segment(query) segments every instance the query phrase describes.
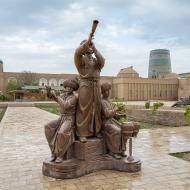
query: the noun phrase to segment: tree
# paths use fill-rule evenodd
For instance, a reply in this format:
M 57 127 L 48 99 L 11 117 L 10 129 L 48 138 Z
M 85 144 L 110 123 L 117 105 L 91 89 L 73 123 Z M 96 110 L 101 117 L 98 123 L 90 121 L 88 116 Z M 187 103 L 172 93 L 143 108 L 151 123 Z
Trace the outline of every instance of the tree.
M 36 73 L 34 73 L 30 71 L 24 71 L 19 75 L 18 80 L 18 85 L 22 87 L 22 86 L 29 85 L 33 86 L 38 85 L 37 77 Z
M 19 87 L 16 80 L 10 80 L 8 83 L 7 88 L 7 92 L 14 91 L 12 90 L 17 90 Z
M 184 113 L 184 117 L 186 122 L 189 123 L 190 121 L 190 106 L 187 106 Z

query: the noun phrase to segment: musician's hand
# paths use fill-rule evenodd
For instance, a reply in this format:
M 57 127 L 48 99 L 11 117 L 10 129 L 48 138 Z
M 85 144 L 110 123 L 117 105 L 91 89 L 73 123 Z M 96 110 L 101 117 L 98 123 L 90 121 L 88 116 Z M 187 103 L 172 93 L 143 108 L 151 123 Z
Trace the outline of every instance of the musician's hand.
M 96 50 L 95 44 L 92 42 L 91 41 L 90 47 L 92 48 L 93 52 L 97 51 Z
M 54 90 L 50 90 L 52 91 L 50 92 L 53 97 L 56 97 L 56 94 Z
M 118 108 L 114 108 L 114 109 L 115 114 L 118 110 Z
M 115 113 L 118 111 L 118 107 L 114 104 L 113 105 L 113 109 Z
M 45 86 L 46 89 L 49 93 L 51 91 L 51 87 L 46 85 Z

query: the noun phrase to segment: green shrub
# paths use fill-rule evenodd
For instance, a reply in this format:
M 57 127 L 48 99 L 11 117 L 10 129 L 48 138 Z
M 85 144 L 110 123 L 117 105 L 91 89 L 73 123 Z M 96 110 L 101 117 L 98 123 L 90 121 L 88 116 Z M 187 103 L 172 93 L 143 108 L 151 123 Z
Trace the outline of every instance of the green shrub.
M 19 86 L 18 87 L 17 81 L 13 80 L 10 80 L 7 85 L 7 87 L 6 91 L 8 92 L 16 90 L 18 90 Z
M 116 97 L 113 99 L 113 102 L 124 102 L 124 98 L 120 98 Z
M 150 102 L 148 101 L 146 102 L 145 103 L 145 107 L 146 109 L 150 109 Z
M 184 117 L 186 122 L 189 122 L 190 120 L 190 106 L 187 106 L 184 113 Z
M 113 102 L 113 103 L 117 108 L 118 109 L 117 113 L 120 114 L 126 114 L 127 110 L 127 107 L 125 103 L 119 102 Z
M 117 120 L 119 123 L 123 123 L 128 121 L 127 118 L 123 117 L 122 117 Z
M 5 95 L 1 94 L 0 97 L 0 101 L 9 101 L 9 97 Z
M 153 104 L 153 111 L 157 111 L 156 110 L 164 105 L 165 104 L 161 102 L 157 102 Z

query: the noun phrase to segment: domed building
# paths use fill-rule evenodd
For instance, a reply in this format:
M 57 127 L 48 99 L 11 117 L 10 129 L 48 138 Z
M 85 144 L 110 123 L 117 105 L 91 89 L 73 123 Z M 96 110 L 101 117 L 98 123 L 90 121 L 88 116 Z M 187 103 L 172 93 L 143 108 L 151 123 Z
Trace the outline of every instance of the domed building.
M 122 98 L 123 98 L 128 101 L 134 101 L 155 100 L 174 100 L 178 99 L 178 75 L 169 73 L 166 79 L 160 76 L 158 77 L 145 78 L 139 77 L 139 74 L 134 70 L 132 66 L 125 68 L 120 70 L 120 72 L 116 75 L 118 76 L 113 79 L 113 97 Z
M 139 74 L 133 69 L 133 66 L 132 66 L 125 68 L 120 70 L 120 71 L 117 75 L 117 77 L 132 78 L 139 78 Z

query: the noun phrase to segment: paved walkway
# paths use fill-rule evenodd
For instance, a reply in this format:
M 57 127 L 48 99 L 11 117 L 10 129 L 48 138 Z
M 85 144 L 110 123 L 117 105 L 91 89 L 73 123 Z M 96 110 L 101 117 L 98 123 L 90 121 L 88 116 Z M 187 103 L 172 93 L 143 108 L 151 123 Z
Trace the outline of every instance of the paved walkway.
M 57 117 L 57 116 L 34 107 L 21 107 L 17 108 L 13 107 L 8 107 L 4 122 L 4 128 L 0 135 L 0 190 L 85 190 L 176 190 L 190 190 L 190 162 L 185 161 L 168 155 L 169 152 L 190 151 L 190 127 L 171 128 L 148 130 L 141 130 L 139 136 L 134 142 L 135 148 L 135 155 L 142 159 L 142 172 L 131 174 L 115 171 L 101 171 L 90 174 L 80 178 L 67 180 L 57 180 L 43 176 L 41 171 L 43 160 L 50 155 L 50 153 L 44 136 L 43 125 L 47 122 Z

